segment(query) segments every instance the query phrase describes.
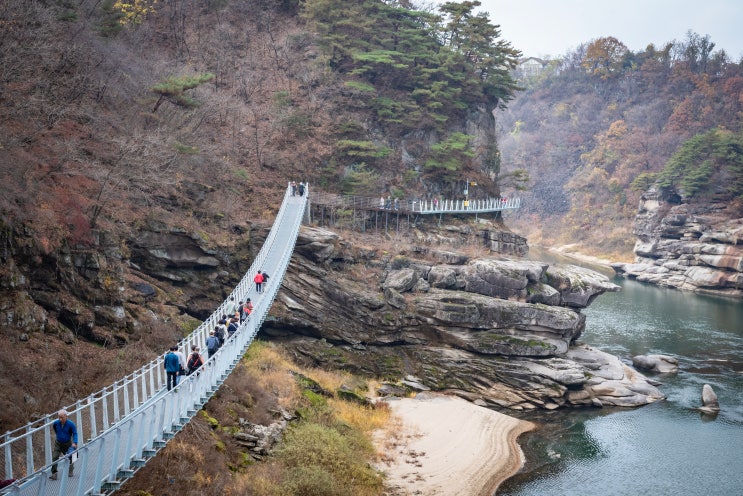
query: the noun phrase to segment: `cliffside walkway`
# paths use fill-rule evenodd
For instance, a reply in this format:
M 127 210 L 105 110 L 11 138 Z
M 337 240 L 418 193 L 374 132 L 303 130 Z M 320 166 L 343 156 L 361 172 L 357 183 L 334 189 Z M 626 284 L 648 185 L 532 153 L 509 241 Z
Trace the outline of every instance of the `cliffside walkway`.
M 308 213 L 312 221 L 322 226 L 329 225 L 364 232 L 371 230 L 378 232 L 382 230 L 386 233 L 393 230 L 399 233 L 401 228 L 409 227 L 418 222 L 420 216 L 438 215 L 439 225 L 444 214 L 462 214 L 475 215 L 500 212 L 521 208 L 521 198 L 497 198 L 462 200 L 450 200 L 446 199 L 434 200 L 389 200 L 385 198 L 374 198 L 334 194 L 314 191 L 309 201 Z
M 445 199 L 439 200 L 409 200 L 387 201 L 387 199 L 333 194 L 320 192 L 314 192 L 311 200 L 312 204 L 334 207 L 350 210 L 372 210 L 426 215 L 445 214 L 473 214 L 495 212 L 521 208 L 521 198 L 495 198 L 463 200 L 464 199 L 454 200 Z
M 205 351 L 205 340 L 223 315 L 227 314 L 231 295 L 236 303 L 250 297 L 254 305 L 253 313 L 215 355 L 211 357 L 199 372 L 183 378 L 177 387 L 168 392 L 162 356 L 116 382 L 66 408 L 69 418 L 77 425 L 79 441 L 73 476 L 68 476 L 69 459 L 59 461 L 58 480 L 50 479 L 54 442 L 51 426 L 58 416 L 55 412 L 16 430 L 4 434 L 0 448 L 0 480 L 18 479 L 14 484 L 0 491 L 4 495 L 95 495 L 112 493 L 160 450 L 203 406 L 216 391 L 238 363 L 259 330 L 279 289 L 294 249 L 300 226 L 306 210 L 308 190 L 305 196 L 292 196 L 288 187 L 272 228 L 262 248 L 247 272 L 228 298 L 190 335 L 179 343 L 179 348 L 187 357 L 193 343 Z M 253 278 L 259 269 L 271 275 L 261 294 L 256 293 Z

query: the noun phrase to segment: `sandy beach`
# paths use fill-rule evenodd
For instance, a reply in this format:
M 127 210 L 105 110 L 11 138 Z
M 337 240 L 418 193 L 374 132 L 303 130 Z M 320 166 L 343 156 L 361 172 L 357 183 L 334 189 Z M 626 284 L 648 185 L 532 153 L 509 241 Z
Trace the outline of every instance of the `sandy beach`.
M 377 467 L 387 475 L 387 482 L 391 495 L 492 496 L 499 485 L 519 470 L 524 461 L 522 452 L 516 441 L 519 435 L 534 428 L 533 424 L 476 405 L 458 397 L 421 393 L 415 398 L 396 399 L 388 401 L 395 418 L 394 425 L 384 433 L 380 433 L 377 444 L 381 459 Z

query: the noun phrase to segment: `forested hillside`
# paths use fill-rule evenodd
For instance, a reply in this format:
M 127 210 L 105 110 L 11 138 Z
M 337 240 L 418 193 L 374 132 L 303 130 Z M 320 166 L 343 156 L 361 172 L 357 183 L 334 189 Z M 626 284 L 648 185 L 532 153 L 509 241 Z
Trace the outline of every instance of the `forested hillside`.
M 2 389 L 0 426 L 14 425 L 85 396 L 160 352 L 159 346 L 185 334 L 210 312 L 243 273 L 254 247 L 248 234 L 272 219 L 288 180 L 308 180 L 312 187 L 357 194 L 421 197 L 458 192 L 465 176 L 479 181 L 481 194 L 497 194 L 498 153 L 494 141 L 494 111 L 513 98 L 517 87 L 510 74 L 519 56 L 484 15 L 472 13 L 478 2 L 448 3 L 439 10 L 416 10 L 406 2 L 309 0 L 153 1 L 76 0 L 60 2 L 9 0 L 0 2 L 0 165 L 3 181 L 0 199 L 0 320 L 4 337 L 15 348 L 0 358 Z M 168 251 L 195 257 L 168 258 Z M 137 345 L 134 354 L 115 350 Z
M 312 184 L 349 193 L 403 197 L 452 193 L 464 174 L 481 181 L 485 192 L 497 192 L 498 153 L 492 138 L 494 120 L 491 112 L 512 98 L 517 87 L 509 74 L 519 56 L 484 15 L 472 13 L 478 2 L 450 3 L 433 12 L 376 0 L 349 2 L 325 0 L 266 2 L 257 0 L 233 1 L 121 2 L 84 0 L 54 3 L 12 0 L 0 5 L 2 130 L 1 154 L 5 191 L 0 204 L 6 222 L 38 232 L 38 241 L 52 251 L 66 244 L 90 243 L 92 231 L 151 215 L 196 225 L 201 218 L 239 219 L 254 200 L 291 179 L 309 180 Z
M 589 42 L 561 59 L 555 60 L 538 76 L 523 81 L 525 87 L 499 121 L 499 141 L 505 171 L 527 170 L 531 179 L 525 210 L 508 221 L 521 234 L 528 235 L 532 241 L 562 244 L 579 243 L 580 251 L 631 260 L 633 243 L 632 224 L 641 193 L 657 180 L 684 201 L 725 201 L 734 216 L 743 194 L 743 136 L 740 129 L 743 106 L 743 67 L 740 61 L 733 61 L 708 38 L 689 31 L 685 39 L 657 47 L 650 45 L 644 50 L 632 53 L 618 39 L 607 37 Z

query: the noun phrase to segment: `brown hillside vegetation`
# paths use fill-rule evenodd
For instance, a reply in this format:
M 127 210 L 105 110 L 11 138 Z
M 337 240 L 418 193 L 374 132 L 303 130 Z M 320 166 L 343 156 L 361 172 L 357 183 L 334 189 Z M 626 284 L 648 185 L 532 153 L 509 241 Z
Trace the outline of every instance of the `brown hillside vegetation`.
M 685 141 L 717 127 L 740 133 L 743 113 L 743 63 L 730 60 L 725 51 L 715 50 L 711 39 L 689 32 L 684 40 L 670 42 L 660 49 L 651 45 L 635 54 L 614 38 L 601 38 L 583 45 L 562 59 L 557 60 L 539 77 L 525 82 L 529 88 L 519 95 L 499 122 L 499 139 L 505 170 L 527 169 L 533 181 L 525 198 L 525 206 L 520 215 L 512 219 L 512 228 L 536 242 L 563 244 L 578 243 L 583 252 L 628 260 L 633 246 L 632 223 L 639 201 L 639 196 L 652 181 L 642 180 L 660 172 Z
M 3 180 L 0 207 L 3 229 L 3 308 L 12 310 L 2 334 L 15 347 L 2 358 L 3 404 L 2 427 L 9 429 L 80 398 L 117 379 L 153 357 L 195 324 L 178 314 L 191 305 L 183 292 L 141 273 L 132 276 L 126 260 L 130 252 L 126 238 L 136 238 L 142 225 L 156 223 L 199 234 L 217 248 L 233 242 L 234 226 L 274 216 L 276 206 L 269 202 L 290 178 L 301 178 L 322 159 L 325 128 L 318 128 L 312 140 L 299 140 L 282 128 L 281 115 L 275 108 L 275 93 L 301 94 L 306 109 L 323 116 L 324 99 L 303 97 L 315 79 L 328 76 L 315 66 L 308 45 L 291 45 L 291 37 L 298 29 L 293 17 L 260 2 L 233 2 L 220 8 L 199 2 L 169 2 L 141 24 L 122 26 L 111 2 L 84 1 L 61 3 L 13 0 L 0 4 L 0 164 Z M 89 320 L 93 304 L 123 304 L 120 287 L 146 281 L 167 299 L 150 303 L 147 310 L 125 305 L 134 318 L 125 334 L 115 338 L 103 327 L 87 333 L 56 320 L 57 308 Z M 153 112 L 158 96 L 151 88 L 171 78 L 184 78 L 202 74 L 215 74 L 210 80 L 187 91 L 194 104 L 184 105 L 175 99 L 164 102 Z M 59 263 L 72 256 L 98 259 L 96 275 L 71 271 Z M 97 255 L 104 245 L 113 257 Z M 176 326 L 167 323 L 177 317 L 180 321 Z
M 318 164 L 326 148 L 322 125 L 313 130 L 313 140 L 299 140 L 284 128 L 276 94 L 286 94 L 322 122 L 328 106 L 321 96 L 308 97 L 314 81 L 327 76 L 314 62 L 308 42 L 291 44 L 298 29 L 293 18 L 259 2 L 232 2 L 222 9 L 191 1 L 166 4 L 142 24 L 120 27 L 114 11 L 85 0 L 69 8 L 12 0 L 2 4 L 3 34 L 2 153 L 4 188 L 1 209 L 14 222 L 24 223 L 43 236 L 38 242 L 52 250 L 64 242 L 85 244 L 94 228 L 124 228 L 135 219 L 149 216 L 167 221 L 177 214 L 178 222 L 243 218 L 246 211 L 261 213 L 265 190 L 283 186 L 288 178 L 302 177 Z M 153 112 L 158 98 L 152 88 L 170 78 L 192 77 L 212 73 L 214 78 L 187 91 L 192 107 L 168 99 Z

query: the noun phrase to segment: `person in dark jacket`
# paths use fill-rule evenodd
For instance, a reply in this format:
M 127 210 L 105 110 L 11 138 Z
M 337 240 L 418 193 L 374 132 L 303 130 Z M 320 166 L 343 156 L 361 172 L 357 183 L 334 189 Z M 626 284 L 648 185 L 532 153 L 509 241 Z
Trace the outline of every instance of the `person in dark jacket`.
M 200 355 L 198 346 L 192 345 L 192 352 L 189 358 L 188 363 L 188 369 L 187 373 L 190 375 L 199 369 L 204 363 L 203 357 Z
M 228 337 L 232 337 L 233 334 L 238 330 L 239 326 L 239 320 L 236 318 L 232 318 L 228 326 Z
M 206 341 L 207 350 L 208 354 L 208 358 L 210 358 L 216 353 L 219 348 L 219 339 L 215 335 L 215 331 L 210 331 L 210 334 Z
M 71 447 L 77 449 L 78 436 L 75 424 L 70 420 L 68 420 L 66 410 L 63 409 L 58 412 L 58 420 L 54 421 L 52 425 L 52 429 L 56 437 L 55 446 L 53 457 L 56 460 L 62 457 L 67 456 L 68 452 Z M 56 461 L 52 466 L 50 479 L 57 479 L 57 472 L 58 470 Z M 70 462 L 69 471 L 69 477 L 73 476 L 73 466 Z
M 177 385 L 177 378 L 180 368 L 180 361 L 178 355 L 174 352 L 177 350 L 177 346 L 172 346 L 164 358 L 164 366 L 167 376 L 167 389 L 170 390 Z

